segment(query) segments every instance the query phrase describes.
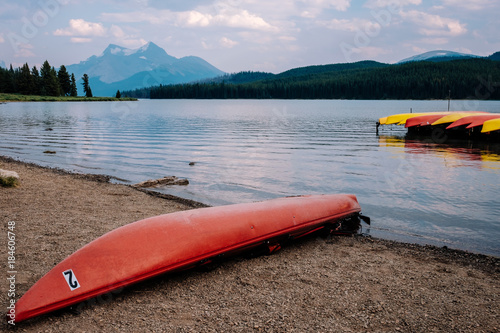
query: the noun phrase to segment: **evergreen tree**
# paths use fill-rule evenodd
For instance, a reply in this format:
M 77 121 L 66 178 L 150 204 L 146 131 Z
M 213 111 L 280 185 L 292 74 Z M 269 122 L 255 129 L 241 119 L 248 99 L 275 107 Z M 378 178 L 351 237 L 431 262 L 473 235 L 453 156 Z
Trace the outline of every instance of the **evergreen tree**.
M 70 96 L 75 97 L 78 95 L 77 91 L 77 87 L 75 77 L 73 73 L 71 75 L 70 95 Z
M 83 86 L 84 93 L 86 97 L 93 97 L 92 94 L 92 92 L 89 83 L 89 78 L 87 74 L 84 74 L 82 78 L 83 82 L 82 84 Z
M 57 72 L 54 67 L 51 67 L 51 77 L 54 82 L 54 86 L 55 88 L 53 97 L 54 96 L 62 96 L 61 87 L 58 79 Z
M 117 89 L 116 98 L 120 99 L 121 98 L 121 94 L 119 89 L 118 91 Z
M 59 96 L 60 94 L 59 84 L 56 72 L 54 68 L 50 66 L 47 59 L 43 64 L 40 70 L 41 80 L 42 85 L 41 88 L 41 94 L 48 96 Z
M 6 69 L 0 68 L 0 92 L 6 93 L 10 93 L 14 92 L 13 87 L 13 81 L 12 72 L 10 70 Z
M 9 78 L 10 76 L 9 85 L 9 91 L 7 92 L 17 93 L 17 78 L 19 71 L 20 70 L 14 70 L 12 64 L 10 64 L 10 68 L 8 72 Z
M 61 91 L 61 95 L 65 96 L 69 96 L 71 93 L 71 81 L 70 76 L 67 71 L 65 66 L 63 65 L 62 65 L 59 70 L 57 75 Z
M 17 92 L 23 94 L 27 95 L 31 95 L 35 93 L 33 93 L 34 87 L 34 83 L 33 78 L 31 72 L 27 63 L 26 63 L 21 67 L 20 72 L 18 77 L 17 88 Z
M 33 80 L 33 94 L 36 95 L 40 95 L 41 91 L 41 80 L 39 72 L 36 66 L 33 66 L 31 72 Z

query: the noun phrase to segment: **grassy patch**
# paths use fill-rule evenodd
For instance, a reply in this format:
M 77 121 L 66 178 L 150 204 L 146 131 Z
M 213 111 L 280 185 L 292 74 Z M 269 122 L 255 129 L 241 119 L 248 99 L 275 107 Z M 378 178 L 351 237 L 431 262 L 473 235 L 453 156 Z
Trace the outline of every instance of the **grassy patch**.
M 17 187 L 19 184 L 19 182 L 17 178 L 13 177 L 0 177 L 0 186 L 5 187 Z
M 35 102 L 58 102 L 62 101 L 65 102 L 72 101 L 79 102 L 84 101 L 89 102 L 96 101 L 100 102 L 105 101 L 138 101 L 134 98 L 125 97 L 120 99 L 112 97 L 89 97 L 91 98 L 80 96 L 76 97 L 62 96 L 56 96 L 58 97 L 50 96 L 26 95 L 16 94 L 12 94 L 0 93 L 0 102 L 26 102 L 30 101 Z

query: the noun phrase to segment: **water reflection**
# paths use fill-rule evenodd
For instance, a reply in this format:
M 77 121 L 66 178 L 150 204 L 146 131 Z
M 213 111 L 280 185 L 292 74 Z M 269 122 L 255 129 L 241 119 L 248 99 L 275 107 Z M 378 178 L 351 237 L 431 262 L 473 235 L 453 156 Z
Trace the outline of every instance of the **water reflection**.
M 386 147 L 395 148 L 394 152 L 413 154 L 431 154 L 448 161 L 449 165 L 460 166 L 470 166 L 482 168 L 500 169 L 500 143 L 490 142 L 457 141 L 448 143 L 436 143 L 429 139 L 423 140 L 408 139 L 400 136 L 379 135 L 379 147 Z M 462 161 L 478 162 L 479 163 L 465 164 L 459 162 Z

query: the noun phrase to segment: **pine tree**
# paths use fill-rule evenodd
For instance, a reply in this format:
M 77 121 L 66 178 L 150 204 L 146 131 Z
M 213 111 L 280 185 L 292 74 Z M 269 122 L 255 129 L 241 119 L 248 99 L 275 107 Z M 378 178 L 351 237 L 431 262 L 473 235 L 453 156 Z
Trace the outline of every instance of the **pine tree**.
M 39 72 L 36 66 L 34 66 L 31 71 L 32 76 L 33 80 L 33 94 L 36 95 L 40 95 L 41 91 L 41 80 Z
M 77 92 L 77 87 L 75 77 L 73 73 L 71 75 L 71 83 L 70 92 L 70 96 L 75 97 L 77 97 L 78 93 Z
M 84 93 L 86 97 L 93 97 L 91 89 L 89 85 L 89 78 L 87 74 L 84 74 L 82 78 L 83 81 L 82 86 L 83 84 Z
M 54 90 L 54 95 L 51 96 L 61 96 L 61 87 L 57 76 L 57 72 L 53 66 L 51 69 L 51 73 L 50 75 L 53 82 Z
M 42 85 L 41 90 L 41 95 L 54 96 L 59 96 L 60 94 L 59 84 L 56 72 L 54 68 L 50 66 L 47 59 L 43 64 L 40 70 L 41 80 Z
M 121 98 L 121 94 L 119 89 L 118 91 L 117 89 L 116 98 L 120 99 Z
M 21 93 L 22 94 L 29 95 L 33 94 L 34 86 L 33 78 L 31 72 L 27 63 L 25 63 L 21 68 L 18 78 L 17 88 L 17 92 Z
M 71 93 L 71 80 L 69 75 L 64 65 L 62 65 L 59 70 L 57 75 L 58 77 L 59 84 L 61 89 L 61 95 L 65 96 L 69 96 Z

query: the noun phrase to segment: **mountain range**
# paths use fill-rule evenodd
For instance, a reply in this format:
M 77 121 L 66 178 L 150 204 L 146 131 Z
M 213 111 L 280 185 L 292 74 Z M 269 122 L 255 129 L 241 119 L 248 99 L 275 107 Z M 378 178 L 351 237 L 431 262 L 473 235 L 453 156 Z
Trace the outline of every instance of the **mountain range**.
M 67 66 L 68 72 L 74 73 L 77 78 L 81 78 L 84 73 L 89 75 L 92 90 L 95 96 L 114 96 L 117 90 L 128 91 L 153 86 L 187 83 L 197 81 L 213 82 L 222 81 L 229 82 L 238 80 L 238 73 L 228 75 L 201 58 L 193 56 L 183 57 L 179 59 L 170 55 L 163 49 L 152 42 L 148 43 L 137 49 L 129 49 L 111 43 L 100 55 L 91 57 L 77 64 Z M 500 56 L 499 52 L 487 57 L 483 57 L 475 55 L 443 50 L 435 50 L 401 60 L 397 64 L 416 61 L 428 61 L 437 62 L 473 58 L 487 58 L 495 61 Z M 304 68 L 295 68 L 276 75 L 278 77 L 284 78 L 297 76 L 302 74 Z M 388 65 L 371 61 L 364 61 L 355 66 L 364 67 L 383 67 Z M 317 67 L 318 71 L 322 72 L 326 70 L 325 66 L 304 66 L 309 75 Z M 333 64 L 331 70 L 342 70 L 345 66 L 352 67 L 348 64 Z M 253 72 L 250 76 L 261 75 L 271 78 L 275 75 L 270 73 L 257 73 Z M 249 73 L 244 73 L 244 81 L 249 79 Z M 250 81 L 254 81 L 257 77 L 253 77 Z
M 131 90 L 144 87 L 171 84 L 185 83 L 220 76 L 226 74 L 201 58 L 193 56 L 178 58 L 168 55 L 166 51 L 152 42 L 150 42 L 137 49 L 130 49 L 111 44 L 99 55 L 95 55 L 77 64 L 66 66 L 68 73 L 74 73 L 76 78 L 80 79 L 85 73 L 90 77 L 89 82 L 94 95 L 99 96 L 114 96 L 118 90 Z
M 118 90 L 123 91 L 129 91 L 154 86 L 195 82 L 215 83 L 222 82 L 239 84 L 258 81 L 265 79 L 290 79 L 304 75 L 313 75 L 328 72 L 337 72 L 348 70 L 390 66 L 391 65 L 370 61 L 364 61 L 352 64 L 336 64 L 295 68 L 278 74 L 259 72 L 243 72 L 232 74 L 226 74 L 201 58 L 193 56 L 178 58 L 171 56 L 163 49 L 152 42 L 150 42 L 137 49 L 129 49 L 112 43 L 99 55 L 95 55 L 77 64 L 66 66 L 69 73 L 74 73 L 79 82 L 78 87 L 80 96 L 82 87 L 81 83 L 83 74 L 88 74 L 90 81 L 90 85 L 95 96 L 114 96 Z M 397 64 L 422 61 L 435 62 L 442 62 L 461 59 L 479 58 L 500 61 L 500 51 L 486 57 L 443 50 L 435 50 L 401 60 Z M 0 60 L 0 67 L 6 68 L 5 63 Z

